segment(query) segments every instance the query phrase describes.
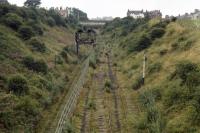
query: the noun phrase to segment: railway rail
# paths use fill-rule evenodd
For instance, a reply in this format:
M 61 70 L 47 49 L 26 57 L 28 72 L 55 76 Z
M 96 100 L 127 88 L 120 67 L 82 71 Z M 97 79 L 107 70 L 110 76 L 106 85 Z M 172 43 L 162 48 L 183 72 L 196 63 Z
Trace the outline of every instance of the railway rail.
M 117 90 L 116 78 L 113 73 L 112 69 L 112 65 L 111 61 L 110 56 L 108 53 L 107 55 L 108 71 L 108 75 L 111 81 L 112 85 L 111 84 L 113 94 L 114 104 L 114 110 L 115 108 L 114 113 L 115 117 L 116 121 L 115 120 L 116 124 L 116 126 L 115 130 L 116 128 L 115 132 L 121 132 L 121 126 L 119 114 L 119 108 L 118 104 L 119 106 L 119 102 L 118 98 L 120 97 L 118 97 L 116 92 Z

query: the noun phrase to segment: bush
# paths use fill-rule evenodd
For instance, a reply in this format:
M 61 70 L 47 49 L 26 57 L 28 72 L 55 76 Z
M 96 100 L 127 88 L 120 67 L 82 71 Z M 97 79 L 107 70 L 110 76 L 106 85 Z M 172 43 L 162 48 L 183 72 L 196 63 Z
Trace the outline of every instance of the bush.
M 129 52 L 134 52 L 135 51 L 139 52 L 149 47 L 151 44 L 152 43 L 150 38 L 145 34 L 144 34 L 140 36 L 135 38 L 135 39 L 130 42 L 132 42 L 130 46 L 129 44 Z
M 160 71 L 162 67 L 162 64 L 160 62 L 156 62 L 158 63 L 155 63 L 149 66 L 148 74 L 149 73 L 150 74 L 155 73 Z
M 94 69 L 96 69 L 96 62 L 92 60 L 89 61 L 89 66 Z
M 181 79 L 182 80 L 182 84 L 186 84 L 187 86 L 191 88 L 192 87 L 200 85 L 200 71 L 197 65 L 197 64 L 192 63 L 192 62 L 187 61 L 183 61 L 181 62 L 176 65 L 176 69 L 174 73 L 172 74 L 172 78 L 177 77 Z
M 56 24 L 55 20 L 51 17 L 50 16 L 47 20 L 47 24 L 52 27 L 56 25 Z
M 31 27 L 27 26 L 23 26 L 21 27 L 20 27 L 18 31 L 22 39 L 26 40 L 30 39 L 33 35 L 34 37 L 34 33 Z
M 67 120 L 65 123 L 65 124 L 64 128 L 62 132 L 65 133 L 75 133 L 75 127 Z
M 166 49 L 164 49 L 160 51 L 160 56 L 165 56 L 163 55 L 167 54 L 168 50 Z
M 139 96 L 139 99 L 138 99 L 145 112 L 146 121 L 143 121 L 146 123 L 147 127 L 147 129 L 149 129 L 151 133 L 159 133 L 163 131 L 165 126 L 165 123 L 161 113 L 160 112 L 159 108 L 157 108 L 155 101 L 155 97 L 152 91 L 150 90 L 146 90 L 142 92 L 141 92 Z
M 32 39 L 31 39 L 29 43 L 32 47 L 33 52 L 34 51 L 37 51 L 43 53 L 45 52 L 47 48 L 46 48 L 45 44 L 38 40 L 39 39 L 34 38 Z
M 56 25 L 61 26 L 66 26 L 66 22 L 65 21 L 57 12 L 53 10 L 49 10 L 49 14 L 55 21 Z
M 22 97 L 19 103 L 16 108 L 16 110 L 20 110 L 21 113 L 24 113 L 22 114 L 20 114 L 26 118 L 21 121 L 26 122 L 27 117 L 28 118 L 30 119 L 31 117 L 31 120 L 33 123 L 38 122 L 38 121 L 40 118 L 41 111 L 39 103 L 34 99 L 33 99 L 28 96 L 24 96 L 26 97 Z
M 35 25 L 32 26 L 33 29 L 36 35 L 43 35 L 44 34 L 43 30 L 41 26 L 35 24 Z
M 161 38 L 165 33 L 165 32 L 164 28 L 156 28 L 152 29 L 152 31 L 150 32 L 150 36 L 152 40 L 153 40 L 157 38 Z
M 94 101 L 90 101 L 87 106 L 87 109 L 94 110 L 96 110 L 96 105 Z
M 188 93 L 188 89 L 186 87 L 182 86 L 180 86 L 180 82 L 179 81 L 175 81 L 171 83 L 165 88 L 165 90 L 163 98 L 164 104 L 167 107 L 169 107 L 176 104 L 184 104 L 188 99 L 189 94 Z
M 104 87 L 107 88 L 111 88 L 112 86 L 111 82 L 108 80 L 106 80 Z
M 67 64 L 69 61 L 68 53 L 67 52 L 63 50 L 61 53 L 62 58 L 64 59 Z
M 9 79 L 8 86 L 9 90 L 14 92 L 15 94 L 19 95 L 26 94 L 28 91 L 28 85 L 27 81 L 25 77 L 21 75 L 16 75 L 14 76 Z
M 5 17 L 4 19 L 4 23 L 8 26 L 15 30 L 17 30 L 20 26 L 21 24 L 22 26 L 22 18 L 20 17 L 16 14 L 12 13 L 8 13 Z
M 25 57 L 23 60 L 23 64 L 30 70 L 32 70 L 36 72 L 40 72 L 46 74 L 48 70 L 48 68 L 47 64 L 43 61 L 41 60 L 37 61 L 35 60 L 31 57 Z
M 63 60 L 61 56 L 60 57 L 59 55 L 55 57 L 55 60 L 56 64 L 63 64 Z
M 139 77 L 137 78 L 136 78 L 132 86 L 132 89 L 137 90 L 142 86 L 144 82 L 143 79 L 144 78 Z

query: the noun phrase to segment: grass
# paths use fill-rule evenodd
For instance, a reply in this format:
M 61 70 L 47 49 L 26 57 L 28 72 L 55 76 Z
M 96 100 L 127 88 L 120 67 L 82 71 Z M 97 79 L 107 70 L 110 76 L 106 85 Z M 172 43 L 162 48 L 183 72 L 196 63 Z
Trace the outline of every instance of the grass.
M 73 49 L 74 43 L 74 29 L 69 26 L 68 28 L 60 26 L 54 26 L 50 27 L 41 19 L 46 19 L 38 16 L 38 20 L 41 20 L 41 22 L 34 25 L 29 24 L 25 18 L 23 18 L 23 22 L 19 29 L 26 24 L 33 28 L 32 26 L 38 26 L 38 33 L 35 34 L 35 37 L 40 41 L 42 45 L 38 46 L 37 44 L 37 50 L 42 50 L 39 52 L 33 50 L 29 44 L 30 40 L 23 40 L 16 29 L 13 30 L 9 25 L 4 25 L 1 21 L 0 30 L 0 60 L 1 58 L 0 67 L 0 81 L 1 93 L 4 98 L 0 100 L 0 104 L 4 103 L 6 97 L 7 101 L 13 104 L 8 106 L 11 108 L 1 108 L 0 117 L 1 121 L 0 122 L 1 127 L 0 132 L 12 132 L 13 128 L 17 132 L 32 132 L 36 131 L 40 132 L 44 132 L 47 127 L 52 124 L 59 108 L 63 100 L 74 77 L 78 72 L 79 67 L 81 63 L 79 60 L 83 60 L 87 55 L 86 48 L 81 48 L 80 53 L 80 57 L 77 57 L 72 49 L 68 50 L 68 54 L 70 58 L 70 62 L 64 62 L 55 64 L 55 56 L 59 56 L 63 60 L 60 54 L 66 46 L 72 47 Z M 38 67 L 36 68 L 41 68 L 41 61 L 38 65 L 35 61 L 40 61 L 42 60 L 44 69 L 41 71 L 36 72 L 35 69 L 25 67 L 22 62 L 24 58 L 30 56 L 35 60 L 30 64 Z M 15 95 L 18 93 L 24 92 L 20 90 L 19 91 L 19 87 L 27 86 L 29 92 L 25 92 L 23 95 Z M 9 80 L 15 75 L 22 75 L 23 79 L 26 79 L 26 81 L 21 79 L 16 80 Z M 14 7 L 13 12 L 16 10 L 30 10 Z M 9 91 L 12 90 L 18 89 L 15 94 Z M 8 88 L 9 84 L 12 81 L 12 87 Z M 31 22 L 34 19 L 29 18 Z M 45 43 L 45 47 L 41 46 Z M 45 125 L 42 127 L 39 125 Z M 29 37 L 25 39 L 29 39 L 30 35 Z M 2 19 L 2 15 L 0 19 Z
M 182 99 L 176 104 L 172 103 L 170 107 L 166 107 L 165 104 L 166 97 L 165 93 L 170 93 L 169 90 L 176 90 L 177 95 L 182 96 L 189 96 L 190 94 L 187 90 L 189 86 L 179 84 L 173 85 L 181 79 L 168 80 L 169 78 L 176 68 L 176 63 L 187 60 L 195 64 L 200 65 L 200 60 L 198 57 L 200 50 L 200 41 L 199 37 L 200 31 L 198 30 L 193 30 L 193 27 L 199 22 L 183 20 L 174 22 L 169 23 L 166 27 L 164 36 L 153 41 L 150 47 L 146 49 L 147 51 L 146 77 L 145 81 L 145 85 L 140 88 L 137 92 L 143 91 L 145 89 L 153 91 L 156 87 L 155 94 L 159 96 L 155 102 L 155 108 L 158 108 L 163 115 L 164 113 L 164 120 L 166 120 L 166 124 L 162 131 L 169 132 L 200 132 L 199 124 L 193 124 L 193 120 L 191 118 L 194 114 L 197 119 L 196 111 L 193 105 L 196 105 L 190 99 L 184 98 L 184 103 Z M 142 77 L 142 72 L 143 52 L 134 53 L 129 53 L 126 47 L 130 45 L 129 43 L 124 40 L 131 40 L 135 35 L 144 33 L 147 29 L 155 26 L 160 21 L 156 20 L 151 20 L 146 24 L 149 26 L 145 29 L 141 28 L 143 24 L 137 28 L 132 32 L 125 36 L 116 38 L 116 40 L 109 42 L 113 47 L 113 51 L 115 55 L 115 59 L 118 65 L 117 67 L 121 73 L 120 75 L 122 76 L 120 84 L 127 87 L 131 94 L 132 89 L 132 85 L 137 81 L 137 77 Z M 142 108 L 141 113 L 141 119 L 148 111 Z M 174 42 L 177 43 L 178 48 L 173 49 L 172 45 Z M 191 74 L 190 78 L 194 78 L 196 79 L 191 81 L 199 81 L 195 77 L 195 74 Z M 107 36 L 111 36 L 111 32 L 105 32 L 104 35 Z M 192 91 L 191 95 L 198 95 L 198 92 Z M 122 32 L 119 30 L 114 30 L 117 32 Z M 172 97 L 168 99 L 174 101 Z M 188 106 L 182 106 L 186 104 Z M 140 94 L 136 94 L 137 96 Z M 177 104 L 182 103 L 184 104 Z

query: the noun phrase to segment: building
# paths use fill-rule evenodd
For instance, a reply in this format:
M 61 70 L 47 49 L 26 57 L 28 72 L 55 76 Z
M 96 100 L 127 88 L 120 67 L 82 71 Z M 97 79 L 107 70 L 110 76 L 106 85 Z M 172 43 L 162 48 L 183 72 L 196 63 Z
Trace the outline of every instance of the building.
M 64 10 L 62 7 L 58 8 L 59 7 L 55 8 L 55 9 L 62 17 L 66 18 L 70 15 L 71 11 L 71 8 L 66 7 Z
M 188 19 L 193 20 L 200 19 L 200 10 L 199 9 L 195 9 L 194 12 L 189 14 L 190 13 L 185 13 L 184 15 L 180 15 L 176 18 L 181 19 Z
M 6 0 L 0 0 L 0 4 L 8 4 L 8 1 Z
M 131 10 L 133 11 L 129 10 L 128 9 L 127 15 L 128 17 L 132 17 L 136 19 L 140 18 L 144 18 L 145 16 L 145 12 L 144 14 L 143 10 Z
M 128 9 L 127 15 L 128 17 L 132 17 L 136 19 L 141 18 L 145 18 L 146 17 L 151 19 L 156 18 L 162 18 L 162 12 L 161 14 L 160 10 L 147 11 L 146 9 L 145 13 L 143 10 L 131 10 L 133 11 L 129 10 Z
M 146 17 L 147 15 L 150 19 L 157 18 L 162 18 L 162 12 L 161 14 L 160 10 L 155 10 L 151 11 L 146 11 Z
M 196 20 L 196 19 L 200 19 L 200 10 L 199 9 L 195 9 L 194 13 L 191 13 L 191 19 Z

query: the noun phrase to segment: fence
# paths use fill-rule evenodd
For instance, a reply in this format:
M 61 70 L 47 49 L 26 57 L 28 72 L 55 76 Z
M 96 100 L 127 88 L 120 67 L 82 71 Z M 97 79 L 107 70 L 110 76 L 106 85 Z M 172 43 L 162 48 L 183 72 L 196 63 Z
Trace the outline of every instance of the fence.
M 76 105 L 78 97 L 80 93 L 82 87 L 85 81 L 85 78 L 88 72 L 89 67 L 90 55 L 85 61 L 83 64 L 82 69 L 80 73 L 80 75 L 75 82 L 73 82 L 72 86 L 69 91 L 66 97 L 65 103 L 64 104 L 61 108 L 59 112 L 55 121 L 55 123 L 58 125 L 53 125 L 52 129 L 53 129 L 52 131 L 56 133 L 62 133 L 64 127 L 67 120 L 69 120 L 70 116 Z

